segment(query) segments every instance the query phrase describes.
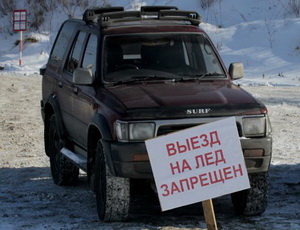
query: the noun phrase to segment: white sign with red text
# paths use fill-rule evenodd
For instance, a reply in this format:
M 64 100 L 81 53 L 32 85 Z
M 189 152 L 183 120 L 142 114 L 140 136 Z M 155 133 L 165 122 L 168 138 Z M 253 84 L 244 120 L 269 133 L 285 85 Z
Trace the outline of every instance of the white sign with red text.
M 183 206 L 218 197 L 223 195 L 250 188 L 248 176 L 245 165 L 235 119 L 233 116 L 229 118 L 187 129 L 167 135 L 145 141 L 151 164 L 162 210 L 164 211 Z

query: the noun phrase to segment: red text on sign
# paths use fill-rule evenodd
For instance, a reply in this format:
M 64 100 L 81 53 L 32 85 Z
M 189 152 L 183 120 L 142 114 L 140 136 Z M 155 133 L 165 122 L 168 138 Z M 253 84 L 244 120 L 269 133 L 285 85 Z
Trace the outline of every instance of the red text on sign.
M 221 144 L 217 131 L 213 131 L 208 134 L 202 134 L 199 136 L 194 136 L 186 139 L 180 142 L 178 141 L 171 143 L 166 144 L 166 148 L 167 150 L 168 156 L 173 156 L 177 154 L 185 153 L 189 151 L 199 149 L 203 147 L 212 147 L 215 145 L 221 145 Z
M 187 191 L 195 189 L 197 187 L 207 187 L 207 186 L 219 183 L 226 183 L 226 181 L 239 177 L 243 176 L 244 175 L 241 164 L 237 164 L 239 165 L 234 165 L 226 167 L 223 168 L 198 175 L 172 182 L 169 184 L 163 184 L 159 187 L 163 190 L 162 196 L 164 196 L 164 197 Z
M 177 161 L 174 163 L 170 163 L 170 168 L 173 176 L 174 175 L 177 173 L 182 173 L 186 171 L 187 170 L 192 170 L 192 169 L 188 162 L 185 159 L 181 161 L 181 163 L 178 161 Z
M 195 157 L 196 167 L 197 169 L 202 167 L 202 168 L 206 166 L 214 165 L 218 166 L 221 162 L 222 163 L 226 164 L 226 160 L 224 157 L 222 149 L 218 150 L 212 152 L 209 152 L 204 154 L 198 155 Z

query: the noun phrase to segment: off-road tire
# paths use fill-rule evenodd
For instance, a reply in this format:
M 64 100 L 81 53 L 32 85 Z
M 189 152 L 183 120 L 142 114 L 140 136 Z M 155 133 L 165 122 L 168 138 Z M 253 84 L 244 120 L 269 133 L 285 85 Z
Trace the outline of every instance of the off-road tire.
M 74 185 L 78 180 L 79 170 L 70 160 L 63 156 L 63 154 L 59 151 L 62 149 L 63 145 L 63 141 L 59 138 L 57 126 L 56 121 L 56 117 L 54 113 L 50 118 L 48 122 L 49 122 L 48 129 L 48 144 L 47 146 L 50 157 L 50 166 L 51 170 L 52 178 L 55 184 L 60 185 Z
M 249 177 L 251 189 L 241 191 L 231 194 L 232 202 L 235 210 L 238 215 L 242 215 L 249 216 L 258 215 L 262 214 L 265 210 L 267 206 L 269 191 L 269 177 L 268 173 L 260 173 L 256 174 L 250 174 Z
M 118 221 L 125 221 L 128 216 L 130 200 L 130 179 L 126 178 L 116 177 L 111 174 L 107 165 L 103 148 L 100 140 L 97 145 L 95 161 L 95 183 L 94 181 L 96 197 L 97 208 L 99 219 L 107 222 Z

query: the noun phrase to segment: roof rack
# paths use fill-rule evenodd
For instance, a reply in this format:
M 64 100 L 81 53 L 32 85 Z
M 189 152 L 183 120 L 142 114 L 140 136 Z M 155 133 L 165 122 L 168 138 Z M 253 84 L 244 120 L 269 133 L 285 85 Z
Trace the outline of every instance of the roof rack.
M 158 15 L 158 19 L 161 20 L 179 20 L 188 21 L 193 25 L 198 26 L 201 22 L 201 17 L 197 12 L 189 11 L 180 11 L 160 10 Z
M 188 21 L 191 25 L 198 26 L 201 22 L 201 16 L 197 12 L 193 11 L 184 11 L 178 10 L 178 8 L 174 6 L 142 6 L 140 11 L 124 11 L 124 7 L 116 7 L 100 8 L 90 9 L 86 10 L 83 16 L 83 20 L 87 23 L 96 22 L 97 20 L 101 27 L 106 27 L 114 23 L 119 22 L 126 22 L 146 20 L 154 19 L 155 20 L 163 20 L 184 21 Z
M 141 12 L 139 11 L 124 11 L 122 12 L 113 12 L 103 13 L 100 17 L 98 21 L 99 22 L 101 26 L 106 26 L 104 25 L 112 23 L 116 22 L 120 22 L 127 21 L 125 22 L 132 21 L 141 20 Z
M 177 10 L 179 9 L 175 6 L 142 6 L 141 9 L 141 14 L 144 15 L 158 15 L 159 11 L 164 10 Z
M 101 14 L 108 12 L 120 12 L 124 11 L 124 8 L 122 7 L 107 7 L 105 8 L 98 8 L 88 9 L 84 12 L 83 16 L 83 20 L 87 23 L 93 22 L 97 21 Z

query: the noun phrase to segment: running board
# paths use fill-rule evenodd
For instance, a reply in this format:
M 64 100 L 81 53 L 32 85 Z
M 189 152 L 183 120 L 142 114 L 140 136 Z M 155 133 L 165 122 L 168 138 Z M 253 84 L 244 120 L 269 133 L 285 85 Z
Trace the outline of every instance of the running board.
M 61 153 L 66 157 L 72 161 L 75 165 L 86 172 L 87 170 L 87 160 L 85 158 L 78 154 L 73 152 L 65 147 L 61 149 Z

